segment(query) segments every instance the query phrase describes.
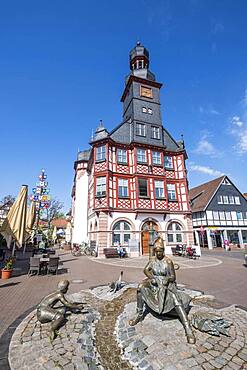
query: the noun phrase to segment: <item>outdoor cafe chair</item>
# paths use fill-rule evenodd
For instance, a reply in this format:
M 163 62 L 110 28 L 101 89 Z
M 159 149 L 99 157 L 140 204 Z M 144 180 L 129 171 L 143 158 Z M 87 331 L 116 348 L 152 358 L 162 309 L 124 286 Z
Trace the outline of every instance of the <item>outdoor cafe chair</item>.
M 30 265 L 28 273 L 28 276 L 32 275 L 32 272 L 37 272 L 38 275 L 40 272 L 40 266 L 41 266 L 40 262 L 40 258 L 34 257 L 30 257 Z
M 51 271 L 51 273 L 56 273 L 57 275 L 58 271 L 59 257 L 50 257 L 50 258 L 47 265 L 47 273 L 48 275 Z

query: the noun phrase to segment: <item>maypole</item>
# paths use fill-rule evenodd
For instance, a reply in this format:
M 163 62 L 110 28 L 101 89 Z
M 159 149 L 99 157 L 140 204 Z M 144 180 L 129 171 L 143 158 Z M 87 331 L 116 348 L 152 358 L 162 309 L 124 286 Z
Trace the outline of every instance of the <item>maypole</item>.
M 36 232 L 37 232 L 39 228 L 39 223 L 44 211 L 47 210 L 50 206 L 50 197 L 49 193 L 50 191 L 48 187 L 47 176 L 44 169 L 42 169 L 41 173 L 38 178 L 39 178 L 39 180 L 36 184 L 36 186 L 32 190 L 33 193 L 30 198 L 35 204 L 36 222 L 36 228 L 35 226 Z

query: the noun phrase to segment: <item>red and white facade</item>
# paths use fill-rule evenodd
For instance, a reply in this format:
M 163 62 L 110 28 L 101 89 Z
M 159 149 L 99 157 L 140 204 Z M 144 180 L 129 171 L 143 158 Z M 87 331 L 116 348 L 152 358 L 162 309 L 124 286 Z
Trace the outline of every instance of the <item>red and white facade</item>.
M 135 83 L 146 89 L 144 96 L 138 86 L 132 97 L 128 97 L 129 102 L 124 112 L 124 122 L 110 133 L 100 124 L 91 143 L 91 150 L 79 153 L 78 159 L 75 163 L 75 175 L 72 196 L 72 220 L 73 230 L 72 243 L 80 243 L 84 241 L 94 242 L 98 248 L 99 256 L 103 256 L 103 249 L 121 244 L 127 248 L 130 255 L 134 256 L 148 253 L 148 231 L 151 227 L 158 231 L 163 236 L 167 253 L 171 253 L 171 247 L 182 243 L 189 244 L 193 243 L 193 235 L 185 161 L 187 156 L 182 142 L 176 142 L 166 131 L 155 115 L 156 102 L 154 101 L 158 83 L 152 81 L 139 75 L 140 71 L 133 71 L 126 85 L 126 89 Z M 138 114 L 133 113 L 128 117 L 127 112 L 133 104 L 132 112 L 140 110 Z M 142 117 L 147 110 L 151 113 L 146 122 Z M 136 55 L 139 46 L 133 49 Z M 145 96 L 147 88 L 149 96 Z M 134 95 L 140 93 L 140 98 Z

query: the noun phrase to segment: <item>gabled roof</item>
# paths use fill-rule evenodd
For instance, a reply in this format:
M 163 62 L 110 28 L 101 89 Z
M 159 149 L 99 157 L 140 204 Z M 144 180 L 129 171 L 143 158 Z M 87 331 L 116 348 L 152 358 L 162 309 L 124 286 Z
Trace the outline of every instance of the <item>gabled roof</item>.
M 90 157 L 91 151 L 91 147 L 90 149 L 78 152 L 77 157 L 77 161 L 82 161 L 80 160 L 87 161 L 88 161 Z
M 189 190 L 189 197 L 190 199 L 192 212 L 196 212 L 204 210 L 209 203 L 215 193 L 222 182 L 226 176 L 222 176 L 206 183 L 200 185 Z
M 51 223 L 52 225 L 57 227 L 58 228 L 66 228 L 68 223 L 68 220 L 67 220 L 63 218 L 59 218 L 57 219 L 53 219 Z

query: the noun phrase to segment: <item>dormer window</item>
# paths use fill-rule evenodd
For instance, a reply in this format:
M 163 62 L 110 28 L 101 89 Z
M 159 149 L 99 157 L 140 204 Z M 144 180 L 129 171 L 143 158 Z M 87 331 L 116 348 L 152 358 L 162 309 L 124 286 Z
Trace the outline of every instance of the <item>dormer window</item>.
M 140 136 L 146 136 L 146 128 L 145 124 L 137 123 L 136 126 L 136 134 Z
M 160 128 L 155 126 L 152 126 L 151 131 L 152 129 L 152 138 L 156 139 L 160 139 Z
M 104 146 L 99 146 L 101 147 L 97 147 L 96 150 L 96 161 L 104 161 L 106 158 L 106 147 Z
M 142 107 L 142 111 L 143 113 L 147 113 L 147 108 L 146 107 Z
M 148 108 L 148 114 L 152 114 L 153 112 L 151 108 Z

